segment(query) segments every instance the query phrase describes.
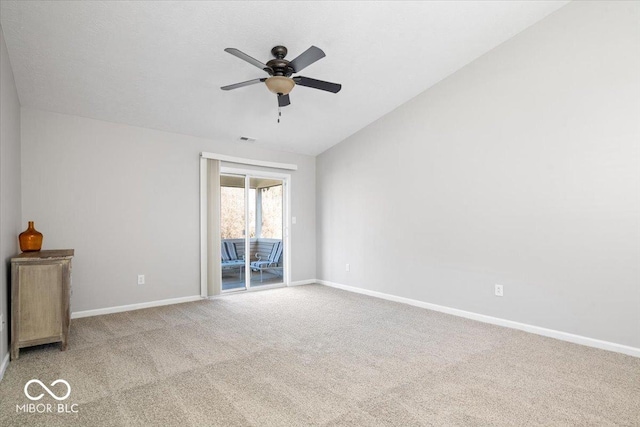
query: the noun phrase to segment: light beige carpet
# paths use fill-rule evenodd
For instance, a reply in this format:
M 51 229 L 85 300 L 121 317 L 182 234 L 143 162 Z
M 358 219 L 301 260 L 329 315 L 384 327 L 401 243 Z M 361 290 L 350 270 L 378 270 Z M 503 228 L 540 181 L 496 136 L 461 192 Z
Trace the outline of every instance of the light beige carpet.
M 640 426 L 640 359 L 572 344 L 316 285 L 235 295 L 219 299 L 74 320 L 69 350 L 61 353 L 56 344 L 22 352 L 19 360 L 11 363 L 0 386 L 0 425 L 159 426 L 253 425 L 257 426 L 352 425 L 356 426 L 469 425 Z M 69 381 L 72 391 L 65 404 L 76 404 L 77 414 L 44 414 L 16 413 L 16 406 L 31 402 L 22 393 L 26 382 L 35 378 L 47 385 L 59 378 Z M 45 392 L 35 383 L 29 389 L 32 396 Z M 47 394 L 38 403 L 59 403 Z M 59 395 L 65 392 L 63 384 L 50 388 Z

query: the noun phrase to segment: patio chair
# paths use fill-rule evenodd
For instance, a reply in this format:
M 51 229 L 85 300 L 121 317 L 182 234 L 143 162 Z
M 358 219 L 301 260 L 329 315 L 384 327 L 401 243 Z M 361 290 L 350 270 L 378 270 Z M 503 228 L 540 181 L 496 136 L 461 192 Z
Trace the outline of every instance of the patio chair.
M 260 271 L 260 281 L 263 282 L 263 270 L 267 270 L 282 269 L 281 265 L 283 252 L 283 246 L 281 241 L 274 243 L 274 244 L 270 253 L 267 259 L 262 260 L 259 255 L 256 255 L 258 259 L 257 261 L 252 261 L 250 264 L 253 271 Z
M 236 250 L 235 243 L 227 241 L 223 241 L 221 245 L 221 263 L 222 269 L 239 268 L 240 272 L 240 281 L 242 278 L 242 272 L 245 265 L 244 255 L 239 258 Z

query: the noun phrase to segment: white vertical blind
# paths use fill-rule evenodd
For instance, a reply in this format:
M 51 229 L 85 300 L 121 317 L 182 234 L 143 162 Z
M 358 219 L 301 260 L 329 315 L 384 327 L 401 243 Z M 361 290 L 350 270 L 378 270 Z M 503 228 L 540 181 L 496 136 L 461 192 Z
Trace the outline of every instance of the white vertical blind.
M 207 167 L 206 175 L 207 189 L 206 193 L 207 201 L 206 205 L 207 210 L 207 297 L 221 294 L 221 262 L 220 211 L 220 160 L 208 159 L 206 163 Z

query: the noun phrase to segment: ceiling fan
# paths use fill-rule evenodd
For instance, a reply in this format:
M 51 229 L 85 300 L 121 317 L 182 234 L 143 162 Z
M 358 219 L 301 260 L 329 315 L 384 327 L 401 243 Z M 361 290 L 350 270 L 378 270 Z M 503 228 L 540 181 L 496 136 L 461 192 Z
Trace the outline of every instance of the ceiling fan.
M 335 93 L 341 91 L 341 84 L 332 83 L 301 76 L 290 77 L 295 74 L 327 55 L 315 45 L 311 47 L 291 61 L 284 59 L 289 51 L 283 46 L 274 46 L 271 51 L 274 58 L 265 64 L 234 48 L 226 48 L 225 51 L 261 69 L 269 74 L 269 78 L 259 78 L 221 87 L 222 90 L 229 90 L 264 82 L 269 90 L 278 96 L 278 107 L 290 106 L 289 94 L 296 85 L 303 86 Z

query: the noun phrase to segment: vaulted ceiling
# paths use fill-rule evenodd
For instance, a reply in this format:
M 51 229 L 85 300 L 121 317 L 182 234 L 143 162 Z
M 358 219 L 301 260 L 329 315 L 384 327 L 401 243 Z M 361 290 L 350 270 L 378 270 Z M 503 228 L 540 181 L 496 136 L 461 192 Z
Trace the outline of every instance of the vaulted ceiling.
M 25 1 L 0 1 L 0 17 L 22 105 L 51 111 L 238 143 L 240 135 L 257 138 L 256 144 L 275 149 L 316 155 L 366 126 L 511 37 L 563 6 L 565 1 L 302 2 L 262 2 Z M 290 96 L 293 104 L 282 109 L 282 119 L 278 125 L 276 97 L 261 84 L 230 91 L 220 91 L 220 86 L 266 76 L 261 70 L 223 51 L 228 47 L 235 47 L 263 62 L 271 59 L 270 49 L 278 44 L 288 47 L 290 60 L 314 44 L 324 50 L 327 56 L 303 71 L 302 75 L 343 84 L 342 92 L 335 94 L 296 86 Z

